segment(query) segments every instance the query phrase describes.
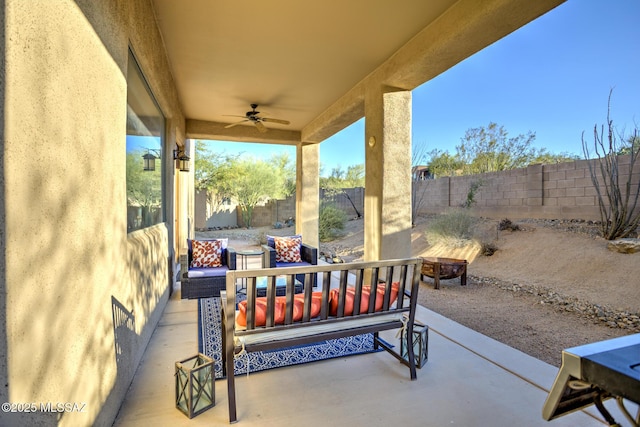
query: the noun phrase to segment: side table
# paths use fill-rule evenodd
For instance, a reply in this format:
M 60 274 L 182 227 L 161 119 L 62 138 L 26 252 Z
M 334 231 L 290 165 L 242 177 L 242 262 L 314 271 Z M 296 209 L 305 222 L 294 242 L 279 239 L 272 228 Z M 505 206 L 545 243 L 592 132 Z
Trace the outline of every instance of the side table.
M 240 258 L 239 269 L 246 270 L 248 269 L 248 259 L 251 257 L 262 257 L 265 252 L 261 249 L 253 249 L 251 250 L 240 250 L 236 251 L 237 256 Z M 246 278 L 242 280 L 240 291 L 246 290 Z

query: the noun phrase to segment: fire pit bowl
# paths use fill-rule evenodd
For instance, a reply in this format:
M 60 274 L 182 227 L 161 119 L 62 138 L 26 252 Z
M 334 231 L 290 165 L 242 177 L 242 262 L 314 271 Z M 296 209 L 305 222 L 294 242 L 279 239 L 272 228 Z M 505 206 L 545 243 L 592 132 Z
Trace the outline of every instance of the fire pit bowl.
M 466 285 L 467 261 L 462 259 L 435 257 L 423 257 L 423 263 L 421 273 L 423 276 L 427 276 L 434 279 L 435 289 L 439 289 L 441 279 L 446 280 L 461 277 L 461 284 L 462 286 Z

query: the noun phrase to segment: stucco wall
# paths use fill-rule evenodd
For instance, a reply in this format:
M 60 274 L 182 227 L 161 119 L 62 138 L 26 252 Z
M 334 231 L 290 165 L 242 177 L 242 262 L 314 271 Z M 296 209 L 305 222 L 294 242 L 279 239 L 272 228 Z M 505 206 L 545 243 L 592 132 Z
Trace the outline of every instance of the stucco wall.
M 475 194 L 473 207 L 475 214 L 495 218 L 532 218 L 600 220 L 600 216 L 596 192 L 591 179 L 588 160 L 548 165 L 534 165 L 521 169 L 477 175 L 436 179 L 418 182 L 415 193 L 424 200 L 418 212 L 425 213 L 439 213 L 451 207 L 457 207 L 465 203 L 471 187 L 475 184 L 479 185 Z M 619 160 L 621 181 L 621 186 L 626 185 L 630 161 L 629 156 L 621 156 Z M 632 184 L 631 191 L 635 192 L 640 182 L 640 164 L 636 164 L 631 179 Z M 601 186 L 603 196 L 606 190 Z
M 83 412 L 56 414 L 0 414 L 0 425 L 53 425 L 70 426 L 111 425 L 168 297 L 171 280 L 169 258 L 173 249 L 172 225 L 174 176 L 172 161 L 167 161 L 166 193 L 168 222 L 127 235 L 125 170 L 127 99 L 127 49 L 131 45 L 167 120 L 169 151 L 178 128 L 184 136 L 184 122 L 148 0 L 51 1 L 5 0 L 3 13 L 4 27 L 2 129 L 2 211 L 0 229 L 4 231 L 1 262 L 2 283 L 0 293 L 3 325 L 0 346 L 2 400 L 12 402 L 66 402 L 82 404 Z

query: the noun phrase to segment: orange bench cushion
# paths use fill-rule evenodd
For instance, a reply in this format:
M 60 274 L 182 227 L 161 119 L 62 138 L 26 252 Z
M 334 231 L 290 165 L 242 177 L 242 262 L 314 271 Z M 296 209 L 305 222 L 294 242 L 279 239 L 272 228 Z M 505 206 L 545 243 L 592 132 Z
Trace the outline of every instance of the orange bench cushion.
M 266 326 L 266 312 L 267 308 L 266 297 L 260 297 L 256 299 L 255 316 L 255 326 Z M 275 298 L 274 319 L 274 324 L 279 325 L 284 324 L 286 307 L 286 296 L 280 296 Z M 296 294 L 294 298 L 293 321 L 301 321 L 304 310 L 304 294 Z M 322 292 L 313 292 L 312 295 L 310 318 L 317 317 L 320 313 L 322 301 Z M 347 291 L 345 299 L 345 316 L 353 315 L 355 292 L 355 287 L 347 287 Z M 339 289 L 331 289 L 329 295 L 329 305 L 330 315 L 336 316 L 339 302 Z M 236 321 L 239 326 L 246 327 L 246 312 L 247 300 L 238 303 L 238 312 Z M 367 313 L 369 305 L 370 286 L 363 286 L 360 308 L 360 313 Z M 377 287 L 377 294 L 375 306 L 375 311 L 381 311 L 384 300 L 385 284 L 379 284 Z M 394 282 L 391 287 L 390 305 L 395 302 L 398 296 L 398 283 Z
M 266 326 L 266 309 L 267 311 L 266 297 L 261 297 L 256 299 L 255 317 L 255 326 Z M 275 297 L 274 324 L 284 324 L 286 307 L 286 296 Z M 293 317 L 293 321 L 301 321 L 304 311 L 304 294 L 296 294 L 294 298 Z M 322 292 L 313 292 L 312 294 L 310 318 L 317 317 L 320 313 L 322 297 Z M 243 301 L 238 304 L 239 313 L 236 320 L 238 325 L 242 326 L 246 326 L 246 309 L 247 301 Z
M 354 307 L 355 289 L 354 287 L 347 287 L 345 302 L 345 315 L 352 315 Z M 339 289 L 331 289 L 329 298 L 330 302 L 330 314 L 333 316 L 337 315 L 339 300 Z M 385 288 L 386 284 L 382 283 L 377 285 L 376 292 L 375 311 L 380 311 L 382 308 L 384 300 Z M 367 313 L 369 305 L 370 286 L 363 286 L 360 307 L 360 313 Z M 396 282 L 391 285 L 391 292 L 390 305 L 396 301 L 398 294 L 398 283 Z

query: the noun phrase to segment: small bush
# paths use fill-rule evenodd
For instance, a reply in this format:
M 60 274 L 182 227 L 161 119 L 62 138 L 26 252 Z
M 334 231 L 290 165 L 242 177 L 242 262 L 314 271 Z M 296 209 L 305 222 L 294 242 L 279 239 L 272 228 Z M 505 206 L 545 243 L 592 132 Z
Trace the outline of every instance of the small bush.
M 488 231 L 478 219 L 471 216 L 468 209 L 462 208 L 445 213 L 434 219 L 426 228 L 425 233 L 427 240 L 431 245 L 438 244 L 443 244 L 449 247 L 464 247 L 472 245 L 477 247 L 482 255 L 489 256 L 493 255 L 498 249 Z M 492 227 L 494 234 L 496 229 Z
M 425 232 L 427 239 L 430 243 L 445 242 L 454 246 L 460 246 L 466 244 L 473 236 L 473 229 L 476 222 L 474 218 L 465 210 L 454 210 L 439 216 L 429 224 Z
M 520 228 L 517 224 L 514 224 L 511 220 L 505 218 L 505 219 L 501 220 L 498 226 L 498 229 L 502 231 L 503 230 L 517 231 L 521 229 Z
M 484 183 L 481 179 L 477 181 L 473 181 L 470 185 L 470 186 L 468 190 L 467 197 L 465 201 L 462 205 L 462 207 L 467 208 L 471 208 L 476 202 L 475 197 L 478 190 L 482 187 Z
M 319 214 L 319 237 L 320 241 L 330 241 L 340 236 L 345 227 L 347 217 L 345 212 L 331 205 L 326 205 L 321 208 Z
M 491 243 L 482 243 L 481 248 L 481 254 L 484 256 L 492 256 L 498 249 L 498 248 L 495 244 Z

